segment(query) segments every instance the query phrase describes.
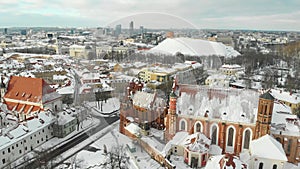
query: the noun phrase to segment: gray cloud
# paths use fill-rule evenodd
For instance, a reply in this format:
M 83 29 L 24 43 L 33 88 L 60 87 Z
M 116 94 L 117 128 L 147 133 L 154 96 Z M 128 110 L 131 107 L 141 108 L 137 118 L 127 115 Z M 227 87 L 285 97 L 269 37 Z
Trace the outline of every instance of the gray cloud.
M 24 18 L 33 17 L 27 24 L 44 26 L 44 19 L 52 20 L 52 25 L 63 26 L 69 24 L 73 26 L 82 26 L 83 23 L 87 26 L 93 26 L 106 25 L 115 21 L 119 18 L 127 17 L 134 14 L 147 13 L 151 12 L 160 13 L 166 13 L 184 18 L 200 28 L 238 28 L 261 29 L 271 29 L 300 30 L 300 23 L 297 18 L 299 18 L 299 12 L 300 0 L 253 0 L 249 1 L 233 0 L 179 0 L 142 0 L 144 1 L 136 0 L 73 0 L 12 0 L 0 2 L 1 7 L 0 12 L 5 16 L 1 16 L 1 21 L 0 26 L 16 26 L 23 22 Z M 154 25 L 158 24 L 156 19 L 152 19 Z M 151 24 L 151 20 L 148 19 L 148 24 Z M 12 15 L 17 13 L 18 16 Z

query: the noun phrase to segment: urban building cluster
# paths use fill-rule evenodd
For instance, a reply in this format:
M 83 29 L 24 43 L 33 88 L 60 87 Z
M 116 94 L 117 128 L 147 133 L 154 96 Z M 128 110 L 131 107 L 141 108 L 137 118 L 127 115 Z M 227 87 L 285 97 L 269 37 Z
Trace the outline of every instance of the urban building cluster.
M 268 58 L 272 61 L 264 64 L 257 57 L 248 63 L 244 55 L 252 52 L 253 55 L 266 56 L 280 54 L 282 45 L 286 46 L 299 40 L 300 34 L 296 32 L 284 32 L 213 30 L 194 31 L 188 30 L 152 30 L 140 25 L 137 30 L 132 20 L 126 29 L 119 24 L 112 28 L 9 28 L 5 28 L 0 35 L 1 102 L 0 107 L 0 168 L 14 167 L 15 162 L 38 150 L 41 146 L 58 139 L 73 142 L 70 137 L 88 129 L 81 126 L 91 119 L 97 119 L 100 124 L 92 124 L 91 135 L 102 129 L 101 126 L 104 120 L 111 121 L 108 125 L 118 120 L 118 131 L 136 144 L 124 143 L 129 152 L 134 153 L 139 145 L 158 164 L 167 168 L 199 168 L 214 169 L 221 168 L 262 169 L 266 168 L 285 169 L 300 164 L 300 95 L 298 83 L 300 75 L 296 59 L 293 63 L 285 58 Z

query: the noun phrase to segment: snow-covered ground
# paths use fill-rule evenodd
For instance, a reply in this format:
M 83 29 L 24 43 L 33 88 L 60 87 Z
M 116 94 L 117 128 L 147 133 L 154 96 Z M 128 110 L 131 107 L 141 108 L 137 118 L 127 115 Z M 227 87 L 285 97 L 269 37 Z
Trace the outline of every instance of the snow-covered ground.
M 100 101 L 98 106 L 98 103 L 96 101 L 92 102 L 85 102 L 85 105 L 89 108 L 90 108 L 93 114 L 97 116 L 105 116 L 103 117 L 109 116 L 114 112 L 118 111 L 120 108 L 120 103 L 119 98 L 113 97 L 115 98 L 110 98 L 105 102 L 104 100 L 102 104 L 102 109 L 101 111 L 100 104 L 101 106 L 101 101 Z
M 110 151 L 112 147 L 121 146 L 121 145 L 126 146 L 129 144 L 137 150 L 131 153 L 126 149 L 126 154 L 130 157 L 129 161 L 127 165 L 129 169 L 137 169 L 135 168 L 146 169 L 153 168 L 160 169 L 164 169 L 160 165 L 147 154 L 146 151 L 141 149 L 138 143 L 134 142 L 129 138 L 123 134 L 119 133 L 119 127 L 118 122 L 104 129 L 100 132 L 96 134 L 95 138 L 101 137 L 97 140 L 86 149 L 82 150 L 78 153 L 67 160 L 63 163 L 70 163 L 80 168 L 86 168 L 93 167 L 93 169 L 103 169 L 103 167 L 97 165 L 104 163 L 107 157 L 104 153 L 104 145 L 106 146 L 108 151 Z M 106 133 L 105 135 L 101 136 L 101 133 Z M 56 168 L 63 168 L 62 165 Z
M 36 148 L 37 151 L 41 151 L 52 150 L 56 148 L 67 141 L 68 140 L 72 139 L 76 139 L 76 137 L 82 133 L 86 132 L 94 126 L 97 126 L 100 122 L 100 120 L 95 118 L 91 118 L 88 118 L 82 122 L 82 127 L 79 128 L 79 130 L 76 130 L 71 133 L 65 137 L 63 138 L 59 138 L 55 137 L 46 142 L 40 146 Z M 24 160 L 28 160 L 33 158 L 35 157 L 35 153 L 32 151 L 28 153 L 25 156 L 15 161 L 12 165 L 15 166 L 24 162 Z

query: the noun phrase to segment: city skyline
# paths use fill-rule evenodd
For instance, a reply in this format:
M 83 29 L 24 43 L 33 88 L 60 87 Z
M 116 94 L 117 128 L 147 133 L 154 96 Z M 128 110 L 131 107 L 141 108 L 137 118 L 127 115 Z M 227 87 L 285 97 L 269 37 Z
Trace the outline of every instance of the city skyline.
M 296 31 L 300 31 L 300 23 L 298 18 L 300 18 L 299 1 L 294 0 L 282 1 L 284 0 L 247 1 L 241 2 L 237 0 L 230 0 L 225 2 L 220 0 L 212 1 L 206 1 L 176 0 L 171 2 L 166 0 L 158 1 L 145 1 L 141 2 L 137 0 L 127 0 L 99 1 L 91 0 L 83 1 L 77 0 L 73 1 L 67 0 L 62 2 L 55 0 L 46 1 L 44 0 L 14 0 L 0 2 L 1 7 L 0 14 L 0 27 L 23 27 L 46 26 L 73 27 L 91 27 L 106 26 L 123 18 L 154 13 L 155 14 L 163 15 L 177 18 L 183 22 L 183 24 L 179 24 L 179 28 L 184 28 L 184 23 L 190 24 L 192 28 L 207 29 L 241 29 L 264 30 L 275 30 Z M 169 22 L 168 17 L 164 18 L 158 17 L 144 20 L 148 25 L 142 24 L 149 28 L 156 28 L 160 26 L 156 21 L 161 19 L 165 22 Z M 176 28 L 176 24 L 168 28 Z M 141 25 L 135 24 L 136 28 Z M 125 29 L 129 23 L 127 25 L 123 25 Z M 161 28 L 166 28 L 164 24 Z

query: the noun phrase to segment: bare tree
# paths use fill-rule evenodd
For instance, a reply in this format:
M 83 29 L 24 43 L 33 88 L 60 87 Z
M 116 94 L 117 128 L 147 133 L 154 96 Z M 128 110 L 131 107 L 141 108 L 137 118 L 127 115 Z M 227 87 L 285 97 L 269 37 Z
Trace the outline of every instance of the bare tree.
M 115 168 L 121 169 L 125 169 L 129 168 L 127 166 L 129 158 L 126 153 L 126 149 L 124 145 L 119 145 L 121 146 L 114 146 L 112 147 L 110 152 L 108 152 L 108 160 L 107 162 L 108 168 L 114 169 Z
M 118 146 L 113 146 L 110 150 L 103 154 L 103 155 L 107 156 L 106 157 L 105 161 L 100 164 L 92 166 L 89 166 L 88 169 L 94 168 L 96 167 L 100 167 L 104 169 L 128 169 L 129 159 L 126 152 L 126 148 L 124 145 L 120 145 Z

